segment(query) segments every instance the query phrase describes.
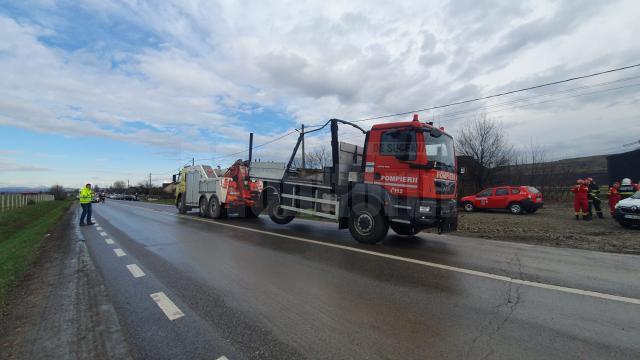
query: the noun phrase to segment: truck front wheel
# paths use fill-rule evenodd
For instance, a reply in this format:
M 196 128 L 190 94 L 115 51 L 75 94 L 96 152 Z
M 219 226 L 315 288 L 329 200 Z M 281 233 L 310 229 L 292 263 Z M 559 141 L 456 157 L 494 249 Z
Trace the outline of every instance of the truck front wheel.
M 274 196 L 273 198 L 269 200 L 269 203 L 267 208 L 267 212 L 271 220 L 276 223 L 281 225 L 286 224 L 290 222 L 294 219 L 294 216 L 289 214 L 289 212 L 281 208 L 278 198 Z
M 349 229 L 352 236 L 359 242 L 369 244 L 374 244 L 382 240 L 386 235 L 389 229 L 389 225 L 386 219 L 383 215 L 380 208 L 376 207 L 371 204 L 363 203 L 359 203 L 354 206 L 348 221 Z
M 185 198 L 183 194 L 182 193 L 179 197 L 178 202 L 178 212 L 181 214 L 186 214 L 187 212 L 187 210 L 185 202 Z

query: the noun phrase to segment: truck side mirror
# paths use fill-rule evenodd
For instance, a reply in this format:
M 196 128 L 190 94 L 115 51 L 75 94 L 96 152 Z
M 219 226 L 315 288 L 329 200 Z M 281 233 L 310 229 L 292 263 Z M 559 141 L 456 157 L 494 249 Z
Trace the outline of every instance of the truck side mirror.
M 172 179 L 173 183 L 176 183 L 177 181 L 177 174 L 173 174 Z
M 464 167 L 460 167 L 458 171 L 460 175 L 462 175 L 466 173 L 466 168 Z

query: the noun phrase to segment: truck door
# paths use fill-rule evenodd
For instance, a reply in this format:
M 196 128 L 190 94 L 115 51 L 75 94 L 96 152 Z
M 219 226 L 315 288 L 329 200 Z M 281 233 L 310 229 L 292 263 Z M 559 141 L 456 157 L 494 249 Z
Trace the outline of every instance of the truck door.
M 498 187 L 495 192 L 494 196 L 493 196 L 489 198 L 489 207 L 492 208 L 506 208 L 507 206 L 508 201 L 509 197 L 509 189 L 506 187 Z
M 189 205 L 198 205 L 199 199 L 199 184 L 200 176 L 199 172 L 194 171 L 190 171 L 186 173 L 186 203 Z
M 374 146 L 375 151 L 373 164 L 369 158 L 367 158 L 367 172 L 373 166 L 373 174 L 367 176 L 367 180 L 376 184 L 383 185 L 390 194 L 398 196 L 417 197 L 418 191 L 418 180 L 419 178 L 418 169 L 411 168 L 411 164 L 417 160 L 416 131 L 410 128 L 405 129 L 391 129 L 374 133 L 380 137 L 372 141 L 378 142 L 378 146 Z

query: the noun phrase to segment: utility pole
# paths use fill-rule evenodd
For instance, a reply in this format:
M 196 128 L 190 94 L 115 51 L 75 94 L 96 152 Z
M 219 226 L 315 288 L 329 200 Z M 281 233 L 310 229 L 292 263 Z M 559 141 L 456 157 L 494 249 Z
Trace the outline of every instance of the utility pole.
M 195 166 L 195 158 L 192 157 L 192 166 Z
M 303 123 L 301 126 L 302 146 L 302 167 L 303 169 L 306 168 L 305 163 L 305 144 L 304 131 L 305 127 Z
M 152 173 L 149 173 L 149 183 L 148 192 L 149 196 L 151 194 L 152 182 Z
M 248 161 L 250 165 L 252 161 L 252 155 L 253 139 L 254 135 L 251 131 L 249 141 L 249 146 Z

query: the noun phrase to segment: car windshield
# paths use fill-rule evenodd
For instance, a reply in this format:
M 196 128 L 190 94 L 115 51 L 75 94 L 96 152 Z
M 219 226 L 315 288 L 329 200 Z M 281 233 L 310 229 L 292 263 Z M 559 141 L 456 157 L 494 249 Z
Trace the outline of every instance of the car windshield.
M 640 199 L 640 191 L 636 192 L 633 196 L 632 194 L 631 198 L 636 199 Z
M 455 171 L 455 158 L 453 141 L 449 136 L 442 134 L 436 137 L 430 134 L 428 137 L 425 132 L 425 148 L 429 165 L 433 166 L 436 169 L 451 171 Z

